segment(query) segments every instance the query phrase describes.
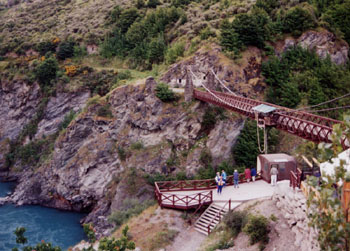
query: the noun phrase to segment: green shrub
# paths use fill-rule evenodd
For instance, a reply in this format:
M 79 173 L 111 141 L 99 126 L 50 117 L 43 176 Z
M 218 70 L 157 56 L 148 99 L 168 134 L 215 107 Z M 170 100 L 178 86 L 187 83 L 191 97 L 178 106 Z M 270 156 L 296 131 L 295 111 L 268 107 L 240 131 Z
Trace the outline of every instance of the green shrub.
M 314 27 L 315 27 L 315 21 L 310 12 L 298 6 L 288 10 L 284 17 L 282 22 L 283 24 L 283 29 L 285 32 L 289 32 L 296 36 L 300 35 L 305 31 Z
M 41 84 L 44 86 L 46 85 L 50 85 L 52 80 L 56 78 L 58 69 L 59 69 L 58 64 L 56 59 L 52 57 L 46 59 L 37 66 L 35 70 L 35 76 L 36 78 L 39 82 Z
M 136 199 L 125 199 L 123 202 L 122 208 L 119 210 L 114 211 L 108 218 L 109 221 L 114 224 L 115 228 L 118 228 L 130 218 L 138 215 L 147 208 L 153 205 L 155 201 L 151 200 L 147 200 L 141 203 Z
M 124 71 L 118 72 L 117 77 L 118 82 L 120 80 L 128 80 L 132 78 L 132 76 L 130 70 L 126 70 Z
M 243 211 L 229 211 L 225 216 L 223 220 L 227 227 L 233 231 L 234 235 L 238 235 L 245 226 L 247 224 L 248 218 L 247 213 Z
M 67 128 L 71 122 L 76 117 L 76 113 L 72 110 L 71 111 L 67 113 L 64 117 L 63 121 L 62 122 L 59 126 L 59 130 L 62 130 Z
M 94 226 L 90 223 L 91 224 L 83 224 L 84 233 L 85 233 L 90 243 L 94 243 L 96 241 L 95 230 L 93 227 Z
M 70 40 L 66 41 L 65 41 L 60 44 L 57 53 L 57 58 L 61 60 L 65 60 L 66 58 L 70 58 L 74 56 L 74 49 L 75 45 L 76 45 L 74 41 Z
M 171 229 L 168 229 L 158 232 L 152 241 L 152 245 L 151 243 L 150 248 L 151 251 L 155 250 L 159 250 L 160 247 L 164 247 L 168 245 L 172 242 L 173 242 L 175 238 L 178 234 L 179 232 L 175 230 Z
M 83 57 L 88 55 L 86 47 L 82 47 L 78 45 L 75 45 L 73 49 L 73 55 L 76 59 L 77 58 Z
M 113 114 L 111 110 L 110 104 L 106 104 L 98 108 L 97 113 L 98 116 L 103 117 L 109 118 L 113 118 Z
M 140 150 L 144 148 L 143 142 L 142 141 L 138 141 L 133 143 L 132 143 L 130 147 L 131 149 L 136 150 Z
M 174 92 L 169 88 L 169 86 L 163 83 L 159 83 L 156 87 L 155 89 L 156 95 L 161 101 L 166 102 L 171 102 L 175 100 L 176 100 L 176 96 Z
M 264 10 L 269 14 L 271 15 L 272 12 L 279 7 L 280 7 L 281 4 L 279 0 L 257 0 L 255 6 Z
M 200 35 L 201 40 L 205 40 L 209 38 L 210 37 L 215 37 L 216 35 L 217 34 L 208 27 L 205 28 L 201 30 L 199 35 Z
M 156 5 L 160 5 L 160 1 L 158 0 L 148 0 L 147 7 L 151 8 L 155 8 L 158 6 Z
M 185 43 L 183 42 L 178 42 L 174 44 L 167 50 L 165 57 L 166 63 L 171 64 L 175 63 L 177 59 L 178 58 L 183 56 L 184 55 L 185 47 Z
M 110 239 L 106 237 L 102 238 L 99 242 L 99 246 L 98 250 L 105 251 L 112 251 L 116 250 L 120 251 L 133 250 L 135 249 L 135 243 L 129 240 L 128 231 L 129 229 L 127 225 L 122 231 L 122 236 L 121 238 L 116 240 L 114 237 Z
M 124 148 L 120 146 L 118 146 L 118 150 L 117 148 L 119 158 L 121 159 L 119 160 L 125 161 L 127 156 L 127 154 Z
M 136 0 L 136 4 L 135 5 L 137 9 L 141 9 L 145 7 L 145 1 L 143 0 Z
M 261 215 L 256 216 L 252 215 L 250 215 L 247 223 L 243 229 L 244 232 L 248 235 L 250 239 L 250 243 L 253 244 L 260 242 L 264 243 L 268 243 L 269 239 L 269 235 L 270 231 L 268 219 Z
M 49 52 L 54 53 L 56 50 L 57 45 L 56 44 L 51 42 L 52 41 L 43 41 L 45 42 L 41 42 L 37 45 L 36 49 L 40 54 L 42 56 L 46 55 Z

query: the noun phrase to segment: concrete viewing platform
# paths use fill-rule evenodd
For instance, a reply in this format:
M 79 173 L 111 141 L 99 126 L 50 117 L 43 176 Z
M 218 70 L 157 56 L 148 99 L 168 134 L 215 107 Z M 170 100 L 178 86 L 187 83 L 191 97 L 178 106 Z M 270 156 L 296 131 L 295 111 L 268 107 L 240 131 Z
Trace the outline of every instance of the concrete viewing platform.
M 221 207 L 227 203 L 225 207 L 228 207 L 228 201 L 231 200 L 231 209 L 235 208 L 242 203 L 246 201 L 257 199 L 266 198 L 272 197 L 276 189 L 281 190 L 289 189 L 289 180 L 279 181 L 276 186 L 272 186 L 264 180 L 258 180 L 258 181 L 246 183 L 239 184 L 239 188 L 234 188 L 234 186 L 225 186 L 223 189 L 221 194 L 217 194 L 217 189 L 212 189 L 201 191 L 203 193 L 212 191 L 212 202 L 221 206 Z M 167 192 L 162 193 L 170 198 L 173 195 L 183 197 L 187 196 L 194 197 L 198 192 L 196 191 L 171 191 Z M 178 205 L 186 202 L 178 201 L 176 202 Z M 166 200 L 163 202 L 166 203 Z M 171 203 L 169 200 L 169 204 Z

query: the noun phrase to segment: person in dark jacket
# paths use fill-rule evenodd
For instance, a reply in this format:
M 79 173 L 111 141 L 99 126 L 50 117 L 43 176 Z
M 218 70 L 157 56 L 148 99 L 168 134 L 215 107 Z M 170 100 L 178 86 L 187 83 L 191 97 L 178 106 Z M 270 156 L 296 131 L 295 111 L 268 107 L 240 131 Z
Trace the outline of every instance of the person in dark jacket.
M 252 181 L 254 182 L 256 177 L 257 171 L 256 173 L 256 168 L 254 167 L 252 168 L 251 169 L 251 173 Z
M 237 170 L 234 170 L 233 179 L 234 177 L 234 188 L 239 188 L 239 184 L 238 186 L 239 180 L 239 174 Z

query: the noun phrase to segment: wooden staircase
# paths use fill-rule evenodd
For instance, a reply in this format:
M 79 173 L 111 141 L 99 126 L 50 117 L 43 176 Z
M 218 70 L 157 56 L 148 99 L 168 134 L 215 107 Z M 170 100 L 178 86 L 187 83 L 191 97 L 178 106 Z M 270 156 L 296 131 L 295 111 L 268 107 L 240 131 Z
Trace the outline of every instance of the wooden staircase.
M 209 235 L 210 233 L 220 221 L 225 214 L 230 210 L 224 206 L 218 204 L 212 203 L 197 220 L 194 225 L 194 228 L 199 232 L 206 235 Z

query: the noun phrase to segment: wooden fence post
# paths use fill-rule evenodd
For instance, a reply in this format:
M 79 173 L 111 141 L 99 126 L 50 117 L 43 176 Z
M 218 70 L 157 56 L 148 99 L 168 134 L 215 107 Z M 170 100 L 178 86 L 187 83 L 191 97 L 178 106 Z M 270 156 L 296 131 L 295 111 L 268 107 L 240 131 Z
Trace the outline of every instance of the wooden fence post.
M 350 202 L 350 182 L 344 182 L 342 194 L 342 207 L 344 211 L 344 213 L 347 217 L 347 222 L 350 222 L 349 214 L 348 214 Z

